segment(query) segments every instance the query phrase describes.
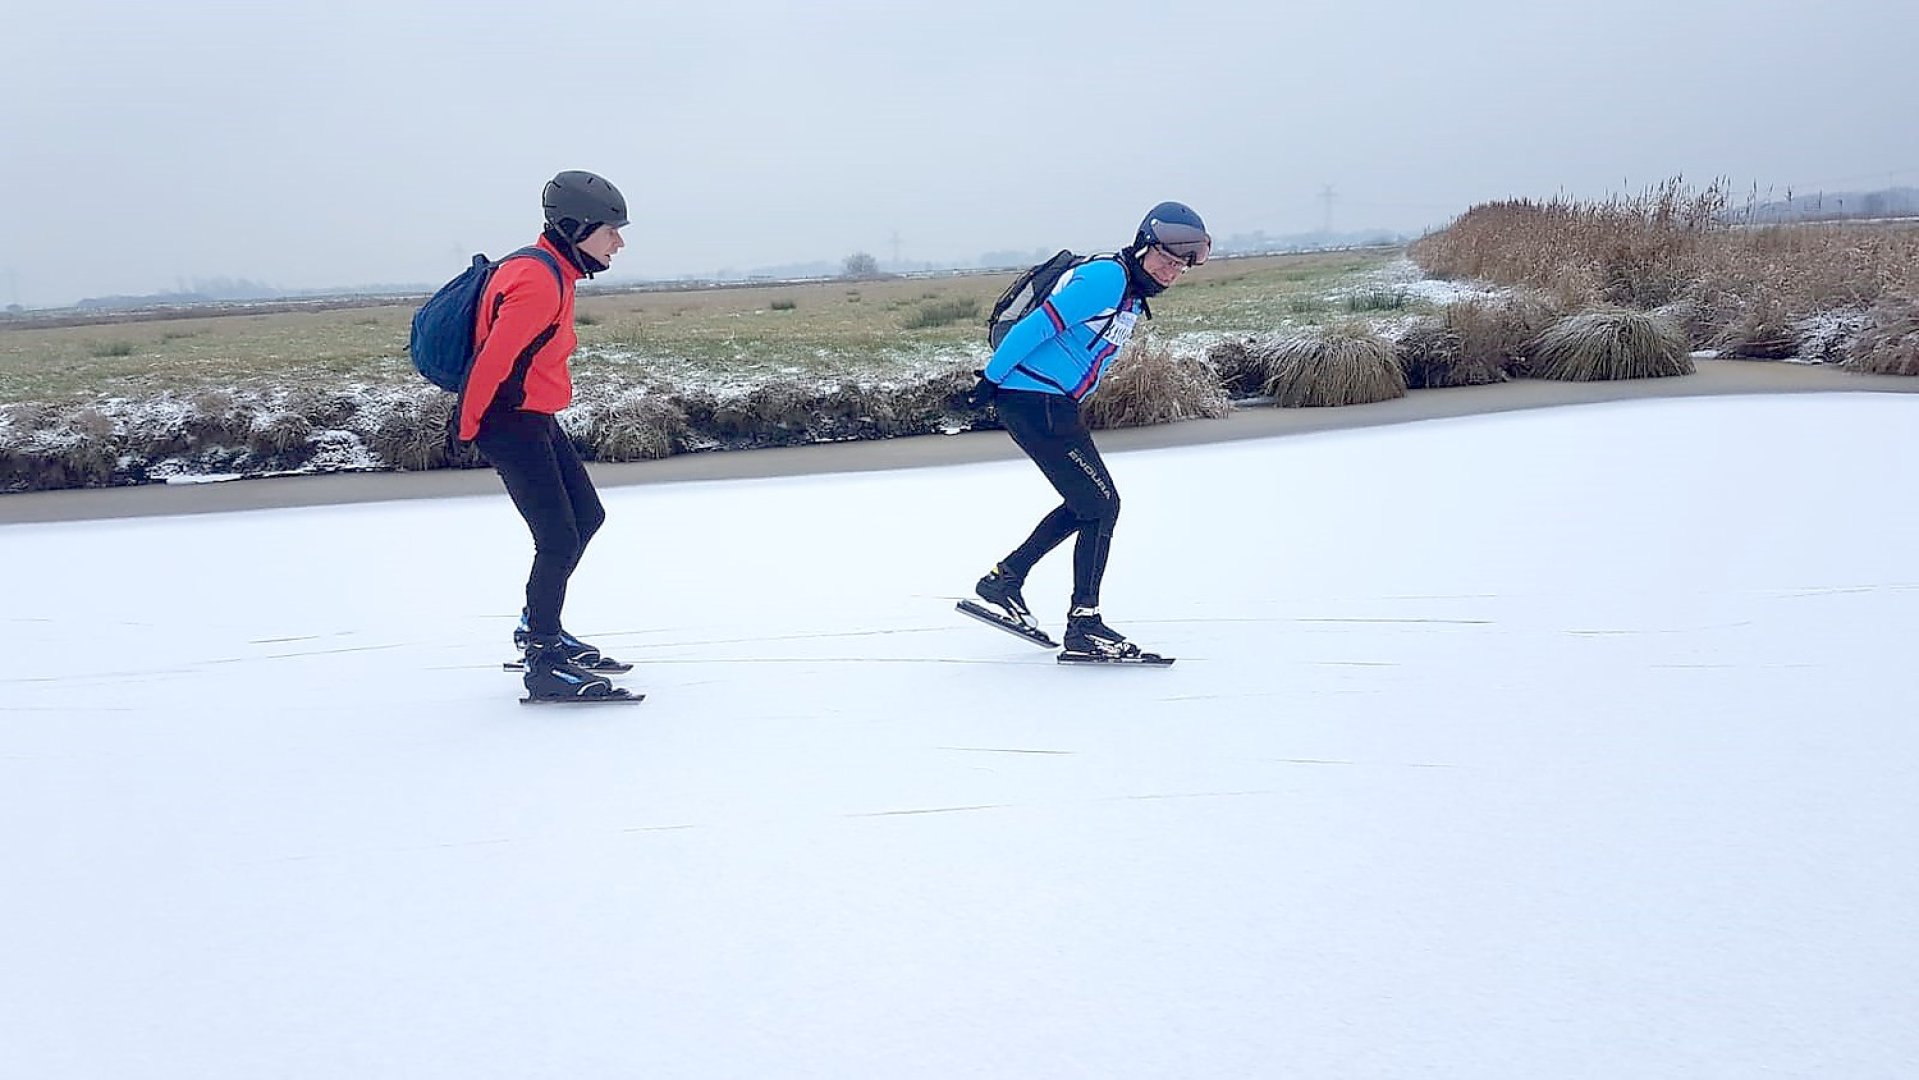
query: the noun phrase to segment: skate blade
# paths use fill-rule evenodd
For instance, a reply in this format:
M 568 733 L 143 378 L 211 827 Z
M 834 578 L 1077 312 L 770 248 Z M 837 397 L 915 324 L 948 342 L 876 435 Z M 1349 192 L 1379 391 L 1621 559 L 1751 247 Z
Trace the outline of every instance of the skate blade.
M 1098 654 L 1067 652 L 1062 651 L 1057 657 L 1057 661 L 1061 664 L 1095 666 L 1099 665 L 1165 667 L 1174 664 L 1177 658 L 1161 656 L 1157 654 L 1143 653 L 1125 656 L 1109 656 Z
M 602 660 L 599 664 L 582 668 L 592 674 L 622 674 L 632 671 L 634 664 L 616 661 Z M 519 673 L 525 670 L 523 661 L 508 661 L 502 663 L 502 671 Z
M 1048 649 L 1057 648 L 1057 643 L 1041 629 L 1024 626 L 971 600 L 961 600 L 956 605 L 956 610 L 986 624 Z
M 609 703 L 637 703 L 643 701 L 646 695 L 642 693 L 637 694 L 617 687 L 611 694 L 585 697 L 523 697 L 518 700 L 523 705 L 585 705 Z

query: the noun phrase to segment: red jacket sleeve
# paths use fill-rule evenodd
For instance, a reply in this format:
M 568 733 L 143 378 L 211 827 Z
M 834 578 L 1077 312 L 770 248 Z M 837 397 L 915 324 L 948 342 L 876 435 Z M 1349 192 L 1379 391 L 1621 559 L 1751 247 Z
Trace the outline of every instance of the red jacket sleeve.
M 459 437 L 466 442 L 477 436 L 480 421 L 512 369 L 513 363 L 542 332 L 557 323 L 563 300 L 558 282 L 546 267 L 530 257 L 508 261 L 496 271 L 483 296 L 475 330 L 477 350 L 461 401 Z

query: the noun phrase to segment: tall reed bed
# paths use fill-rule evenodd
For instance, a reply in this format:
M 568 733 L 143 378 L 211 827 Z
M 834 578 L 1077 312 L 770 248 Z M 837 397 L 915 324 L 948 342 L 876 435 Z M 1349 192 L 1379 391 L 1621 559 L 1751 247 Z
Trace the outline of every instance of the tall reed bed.
M 1426 272 L 1446 278 L 1473 278 L 1544 291 L 1568 309 L 1604 304 L 1679 314 L 1695 345 L 1717 348 L 1727 355 L 1771 357 L 1804 354 L 1811 344 L 1820 355 L 1847 351 L 1817 337 L 1839 317 L 1865 325 L 1864 313 L 1881 304 L 1904 305 L 1919 301 L 1919 225 L 1834 223 L 1752 226 L 1721 182 L 1696 191 L 1678 178 L 1636 196 L 1587 201 L 1566 199 L 1497 201 L 1473 207 L 1446 229 L 1417 241 L 1408 253 Z

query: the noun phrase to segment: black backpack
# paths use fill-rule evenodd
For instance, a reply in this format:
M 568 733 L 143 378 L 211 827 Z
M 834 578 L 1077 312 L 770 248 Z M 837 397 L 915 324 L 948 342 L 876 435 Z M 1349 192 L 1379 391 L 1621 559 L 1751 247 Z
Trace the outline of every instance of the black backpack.
M 1077 255 L 1069 250 L 1062 249 L 1050 258 L 1024 271 L 1014 279 L 995 302 L 987 321 L 989 344 L 996 349 L 1013 325 L 1037 309 L 1051 293 L 1061 276 L 1068 270 L 1089 261 L 1090 257 Z

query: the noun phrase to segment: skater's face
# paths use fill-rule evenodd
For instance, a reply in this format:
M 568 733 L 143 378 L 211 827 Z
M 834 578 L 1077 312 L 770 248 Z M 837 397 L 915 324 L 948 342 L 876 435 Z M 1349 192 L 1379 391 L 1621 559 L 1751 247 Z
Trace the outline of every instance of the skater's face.
M 1187 260 L 1174 255 L 1157 245 L 1147 247 L 1145 254 L 1141 258 L 1141 265 L 1152 278 L 1162 286 L 1168 287 L 1175 283 L 1189 267 Z
M 597 226 L 588 236 L 578 242 L 577 247 L 582 253 L 604 265 L 610 265 L 613 258 L 625 245 L 618 228 L 608 225 Z

